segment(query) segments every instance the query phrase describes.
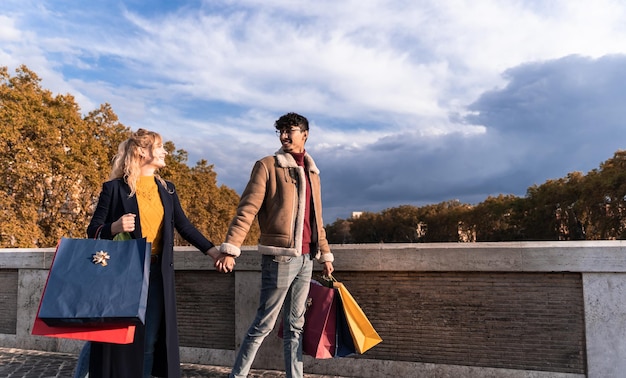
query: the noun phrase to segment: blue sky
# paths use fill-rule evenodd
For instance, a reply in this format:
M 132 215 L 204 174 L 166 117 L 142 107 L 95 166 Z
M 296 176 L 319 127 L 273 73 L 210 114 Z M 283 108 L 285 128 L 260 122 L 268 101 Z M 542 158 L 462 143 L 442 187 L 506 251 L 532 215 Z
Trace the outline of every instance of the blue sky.
M 3 0 L 0 16 L 0 64 L 12 71 L 23 63 L 40 75 L 44 88 L 74 95 L 84 114 L 108 102 L 126 126 L 155 130 L 189 153 L 190 165 L 203 158 L 215 166 L 219 182 L 242 193 L 254 161 L 279 149 L 272 123 L 281 115 L 292 110 L 310 118 L 311 130 L 307 148 L 321 168 L 325 223 L 350 216 L 352 211 L 375 211 L 406 204 L 418 206 L 455 199 L 475 204 L 497 193 L 524 196 L 528 187 L 578 171 L 589 172 L 626 145 L 626 3 L 622 1 L 546 0 L 423 0 L 293 1 L 279 0 L 219 1 L 163 1 Z

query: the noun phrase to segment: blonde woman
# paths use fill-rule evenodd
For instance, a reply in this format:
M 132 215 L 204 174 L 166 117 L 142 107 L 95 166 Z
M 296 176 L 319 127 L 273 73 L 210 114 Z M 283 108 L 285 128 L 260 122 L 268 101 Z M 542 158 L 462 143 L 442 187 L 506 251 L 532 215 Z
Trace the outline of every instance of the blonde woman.
M 156 376 L 161 377 L 180 377 L 179 346 L 177 328 L 173 261 L 174 229 L 186 240 L 204 253 L 216 258 L 219 253 L 213 244 L 202 235 L 189 221 L 182 208 L 174 185 L 162 179 L 156 172 L 164 167 L 166 154 L 161 137 L 157 132 L 139 129 L 120 145 L 114 159 L 109 181 L 103 184 L 97 207 L 87 230 L 88 236 L 112 239 L 117 233 L 128 232 L 132 238 L 145 238 L 152 243 L 149 289 L 145 326 L 137 326 L 133 344 L 124 345 L 92 342 L 87 344 L 79 360 L 77 375 L 89 358 L 89 378 L 126 377 L 131 378 Z

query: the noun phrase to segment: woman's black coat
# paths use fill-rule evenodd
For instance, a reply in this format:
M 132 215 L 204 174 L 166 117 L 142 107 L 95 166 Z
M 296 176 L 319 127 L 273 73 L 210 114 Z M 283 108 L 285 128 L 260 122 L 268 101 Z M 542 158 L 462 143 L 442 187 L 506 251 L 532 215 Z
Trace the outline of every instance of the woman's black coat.
M 164 288 L 164 318 L 155 351 L 154 358 L 153 375 L 161 377 L 180 377 L 179 345 L 177 328 L 174 271 L 173 261 L 174 229 L 185 239 L 205 254 L 213 245 L 190 223 L 181 206 L 173 184 L 168 181 L 166 190 L 157 179 L 158 188 L 164 211 L 162 234 L 163 249 L 160 261 Z M 125 345 L 92 342 L 90 362 L 90 378 L 140 378 L 143 373 L 144 327 L 140 324 L 136 329 L 134 343 Z M 127 213 L 137 214 L 135 229 L 130 235 L 134 238 L 142 238 L 140 218 L 136 196 L 129 198 L 130 188 L 121 178 L 104 183 L 95 212 L 87 230 L 88 236 L 92 239 L 101 225 L 99 237 L 103 239 L 112 239 L 111 224 Z

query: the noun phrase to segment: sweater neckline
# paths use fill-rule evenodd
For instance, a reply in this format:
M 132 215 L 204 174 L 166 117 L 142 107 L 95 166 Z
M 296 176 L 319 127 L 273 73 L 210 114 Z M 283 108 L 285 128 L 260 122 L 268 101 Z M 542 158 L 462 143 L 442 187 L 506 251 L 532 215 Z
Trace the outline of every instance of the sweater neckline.
M 304 157 L 306 153 L 306 151 L 305 151 L 301 153 L 291 152 L 289 152 L 293 157 L 298 165 L 301 166 L 305 165 L 304 164 Z

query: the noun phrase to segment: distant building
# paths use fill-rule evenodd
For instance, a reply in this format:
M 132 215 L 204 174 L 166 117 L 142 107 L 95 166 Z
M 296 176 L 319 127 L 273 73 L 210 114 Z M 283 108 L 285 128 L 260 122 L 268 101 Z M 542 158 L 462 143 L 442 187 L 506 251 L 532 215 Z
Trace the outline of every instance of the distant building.
M 353 219 L 357 219 L 361 217 L 359 216 L 361 216 L 363 212 L 359 211 L 356 211 L 351 213 L 351 218 Z

